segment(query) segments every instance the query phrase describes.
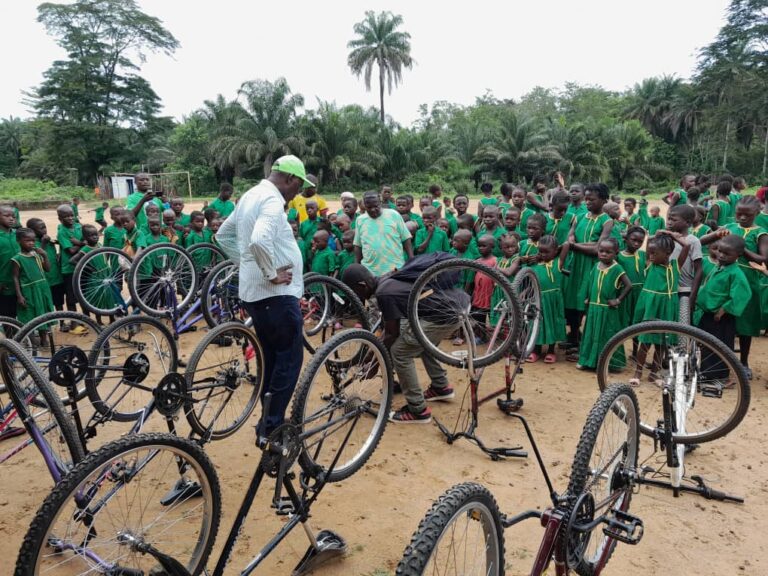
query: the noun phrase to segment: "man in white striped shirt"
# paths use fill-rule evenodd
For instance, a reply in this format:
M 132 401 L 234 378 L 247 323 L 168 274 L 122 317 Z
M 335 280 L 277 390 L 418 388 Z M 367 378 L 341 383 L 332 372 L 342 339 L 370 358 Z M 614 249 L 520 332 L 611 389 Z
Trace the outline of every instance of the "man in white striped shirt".
M 292 200 L 304 186 L 315 186 L 307 179 L 303 163 L 294 156 L 283 156 L 274 162 L 270 175 L 243 195 L 232 214 L 222 224 L 216 235 L 217 241 L 231 259 L 239 264 L 239 296 L 253 321 L 254 328 L 264 353 L 264 386 L 261 392 L 262 400 L 267 392 L 273 393 L 269 410 L 259 424 L 257 432 L 260 437 L 268 436 L 283 420 L 300 372 L 303 359 L 303 319 L 298 305 L 303 292 L 302 257 L 284 210 L 286 203 Z

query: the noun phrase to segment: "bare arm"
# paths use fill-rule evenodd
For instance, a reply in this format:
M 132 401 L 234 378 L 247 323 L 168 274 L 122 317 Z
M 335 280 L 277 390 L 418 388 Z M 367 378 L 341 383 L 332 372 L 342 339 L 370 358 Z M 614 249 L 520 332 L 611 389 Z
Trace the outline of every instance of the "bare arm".
M 617 299 L 609 300 L 608 304 L 610 307 L 615 308 L 619 306 L 620 304 L 633 288 L 631 282 L 626 274 L 622 274 L 620 277 L 620 281 L 621 281 L 623 285 L 623 289 L 621 293 Z
M 359 246 L 354 246 L 354 250 L 356 263 L 360 264 L 362 261 L 363 257 L 362 248 Z
M 538 200 L 533 192 L 527 192 L 526 197 L 527 202 L 541 210 L 548 211 L 549 209 L 546 201 L 542 202 Z
M 409 238 L 403 241 L 403 247 L 408 257 L 408 260 L 413 259 L 414 255 L 413 251 L 413 247 L 412 240 Z

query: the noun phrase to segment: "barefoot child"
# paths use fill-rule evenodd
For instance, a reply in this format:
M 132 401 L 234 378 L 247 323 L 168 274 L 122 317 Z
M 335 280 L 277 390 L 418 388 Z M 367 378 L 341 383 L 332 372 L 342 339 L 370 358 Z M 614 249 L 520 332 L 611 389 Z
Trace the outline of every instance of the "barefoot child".
M 641 248 L 647 236 L 643 227 L 633 226 L 627 230 L 625 249 L 618 254 L 617 261 L 625 271 L 632 285 L 632 290 L 623 301 L 621 309 L 623 325 L 628 326 L 632 324 L 637 303 L 645 281 L 646 269 L 646 253 Z
M 598 263 L 592 270 L 588 279 L 588 296 L 585 303 L 587 311 L 583 340 L 579 353 L 577 369 L 595 369 L 598 358 L 608 340 L 624 327 L 622 322 L 620 310 L 621 303 L 632 289 L 631 282 L 621 266 L 616 261 L 618 251 L 618 242 L 611 237 L 598 241 L 597 248 Z M 622 363 L 624 358 L 615 358 L 615 362 Z
M 61 269 L 65 294 L 65 298 L 67 310 L 72 311 L 77 311 L 77 302 L 74 291 L 73 278 L 74 266 L 71 262 L 71 258 L 77 254 L 86 244 L 83 240 L 81 224 L 75 222 L 75 217 L 70 205 L 64 204 L 57 207 L 57 214 L 60 223 L 57 230 L 57 238 L 61 251 Z M 80 335 L 86 332 L 86 328 L 80 324 L 70 329 L 73 334 Z M 69 324 L 62 325 L 62 331 L 69 331 Z
M 544 363 L 554 363 L 557 359 L 555 350 L 558 343 L 565 341 L 566 333 L 562 291 L 562 283 L 563 277 L 561 271 L 568 252 L 568 247 L 566 243 L 558 253 L 558 246 L 557 239 L 551 235 L 544 235 L 539 242 L 539 261 L 531 266 L 538 279 L 541 293 L 541 322 L 534 351 L 526 361 L 535 362 L 544 354 Z
M 54 306 L 50 289 L 46 280 L 46 273 L 51 269 L 45 249 L 35 247 L 36 237 L 35 232 L 29 228 L 19 228 L 16 232 L 16 237 L 19 248 L 19 253 L 11 258 L 12 273 L 17 301 L 17 319 L 24 324 L 42 315 L 54 311 Z

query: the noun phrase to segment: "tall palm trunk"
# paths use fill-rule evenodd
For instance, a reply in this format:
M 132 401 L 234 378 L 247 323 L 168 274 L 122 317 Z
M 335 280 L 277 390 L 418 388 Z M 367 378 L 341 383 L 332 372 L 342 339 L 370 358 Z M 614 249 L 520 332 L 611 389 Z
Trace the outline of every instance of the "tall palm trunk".
M 722 169 L 724 172 L 726 169 L 728 153 L 729 136 L 731 120 L 730 116 L 728 116 L 726 125 L 725 134 L 725 138 L 723 154 Z
M 764 176 L 766 175 L 766 171 L 768 167 L 768 125 L 766 125 L 766 129 L 764 141 L 764 154 L 762 168 L 762 175 Z
M 384 68 L 380 59 L 378 63 L 379 71 L 380 97 L 380 117 L 382 124 L 385 120 L 384 103 Z
M 269 176 L 271 172 L 271 168 L 273 163 L 273 158 L 272 153 L 267 153 L 264 160 L 263 167 L 264 176 L 265 178 Z

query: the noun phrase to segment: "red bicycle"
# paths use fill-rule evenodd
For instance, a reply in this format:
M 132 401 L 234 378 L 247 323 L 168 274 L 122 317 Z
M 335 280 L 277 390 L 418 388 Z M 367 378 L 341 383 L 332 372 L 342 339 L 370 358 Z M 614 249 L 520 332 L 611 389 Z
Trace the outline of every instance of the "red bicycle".
M 512 516 L 502 514 L 491 492 L 480 484 L 465 483 L 454 486 L 439 498 L 421 522 L 396 570 L 398 576 L 440 575 L 449 576 L 476 574 L 503 576 L 505 570 L 504 529 L 531 518 L 538 518 L 546 530 L 530 573 L 534 576 L 544 574 L 553 560 L 556 576 L 564 576 L 573 571 L 583 576 L 597 576 L 603 570 L 618 542 L 637 544 L 643 536 L 643 521 L 628 512 L 636 479 L 640 422 L 636 395 L 628 385 L 618 384 L 605 389 L 591 411 L 581 435 L 573 462 L 568 489 L 561 495 L 555 492 L 526 419 L 518 414 L 510 414 L 522 422 L 547 485 L 553 506 L 543 511 L 532 510 Z

